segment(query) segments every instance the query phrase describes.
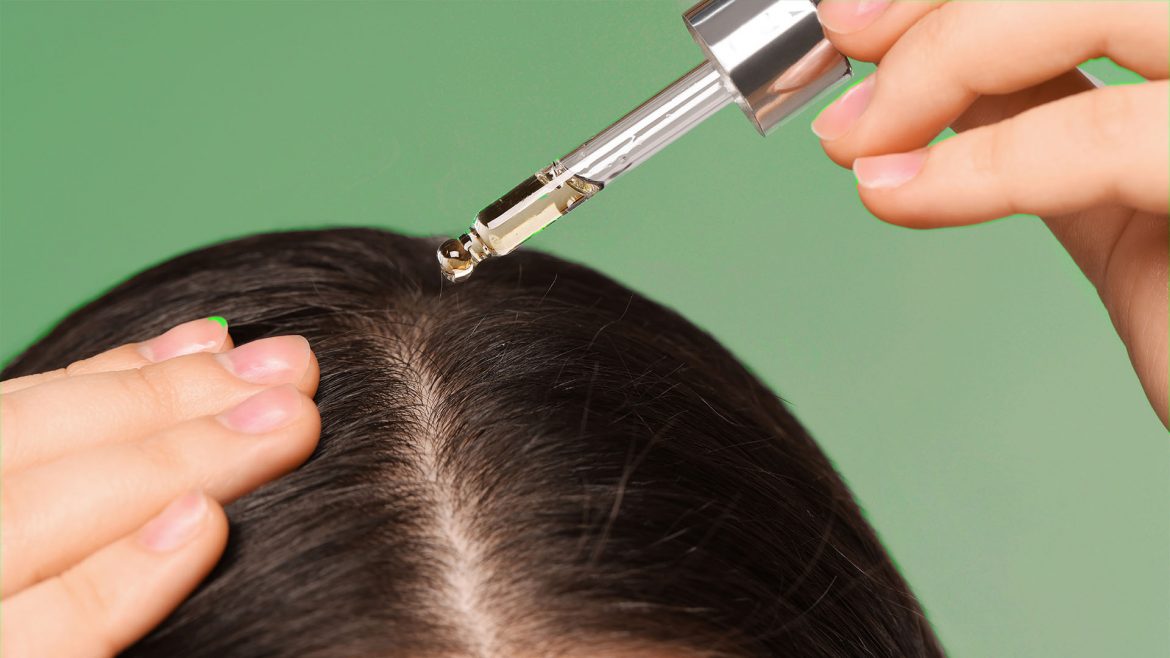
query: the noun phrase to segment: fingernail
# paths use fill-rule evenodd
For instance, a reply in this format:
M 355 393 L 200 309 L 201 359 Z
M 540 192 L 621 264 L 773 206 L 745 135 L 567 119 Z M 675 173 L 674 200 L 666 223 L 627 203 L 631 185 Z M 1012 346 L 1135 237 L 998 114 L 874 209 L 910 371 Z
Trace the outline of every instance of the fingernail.
M 859 31 L 871 25 L 884 11 L 890 5 L 890 0 L 823 0 L 817 7 L 818 16 L 822 25 L 829 30 L 839 34 L 847 34 Z
M 263 391 L 247 399 L 235 407 L 217 416 L 217 420 L 230 429 L 247 434 L 261 434 L 273 431 L 286 425 L 299 415 L 302 403 L 300 394 L 293 386 L 288 385 Z
M 197 535 L 208 508 L 206 499 L 201 492 L 190 492 L 172 502 L 157 516 L 146 524 L 139 533 L 139 540 L 146 548 L 158 552 L 167 552 L 175 550 L 187 543 Z
M 235 348 L 225 353 L 216 355 L 217 360 L 230 372 L 241 379 L 250 383 L 265 384 L 294 383 L 298 381 L 308 367 L 310 350 L 307 340 L 300 336 L 280 336 L 255 341 Z
M 155 363 L 180 356 L 217 349 L 222 345 L 228 334 L 226 320 L 221 317 L 216 316 L 187 322 L 174 327 L 161 335 L 147 341 L 138 346 L 139 352 L 150 361 Z
M 923 167 L 928 153 L 927 148 L 905 153 L 857 158 L 853 164 L 853 170 L 860 186 L 872 189 L 881 189 L 898 187 L 915 177 Z
M 824 140 L 834 140 L 846 134 L 858 120 L 870 102 L 873 92 L 875 75 L 871 75 L 848 91 L 821 112 L 812 123 L 811 127 L 813 132 L 820 138 Z

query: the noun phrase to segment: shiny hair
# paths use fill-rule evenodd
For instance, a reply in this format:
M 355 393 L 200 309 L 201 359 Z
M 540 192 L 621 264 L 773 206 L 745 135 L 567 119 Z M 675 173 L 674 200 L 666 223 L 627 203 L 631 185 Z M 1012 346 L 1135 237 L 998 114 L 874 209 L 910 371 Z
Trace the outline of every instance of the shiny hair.
M 58 368 L 121 343 L 146 339 L 181 321 L 214 314 L 228 317 L 236 344 L 285 333 L 307 337 L 321 364 L 318 404 L 323 423 L 319 447 L 301 468 L 229 504 L 229 547 L 213 574 L 164 623 L 126 652 L 130 656 L 235 656 L 592 655 L 666 650 L 696 656 L 936 656 L 943 654 L 923 613 L 831 463 L 780 400 L 713 338 L 672 311 L 585 267 L 531 251 L 484 263 L 468 283 L 453 286 L 441 280 L 433 254 L 438 243 L 365 228 L 260 235 L 201 249 L 144 271 L 73 314 L 5 369 L 4 378 Z

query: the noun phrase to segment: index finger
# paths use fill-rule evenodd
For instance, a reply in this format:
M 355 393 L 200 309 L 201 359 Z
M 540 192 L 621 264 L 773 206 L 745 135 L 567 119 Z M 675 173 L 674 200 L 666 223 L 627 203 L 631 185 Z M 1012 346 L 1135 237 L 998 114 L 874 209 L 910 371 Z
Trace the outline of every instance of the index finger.
M 1168 51 L 1165 45 L 1166 4 L 1134 2 L 1121 4 L 1082 2 L 1039 3 L 1013 2 L 951 2 L 922 18 L 884 55 L 876 73 L 850 97 L 824 111 L 815 124 L 830 158 L 844 166 L 863 156 L 910 151 L 925 146 L 981 96 L 1006 94 L 1024 90 L 1066 73 L 1088 59 L 1104 55 L 1142 75 L 1165 78 Z M 1096 119 L 1110 125 L 1112 118 L 1107 114 Z
M 217 413 L 268 387 L 281 384 L 294 384 L 307 395 L 315 393 L 320 370 L 307 340 L 299 336 L 278 336 L 253 341 L 224 354 L 191 354 L 138 368 L 67 377 L 0 396 L 0 432 L 5 436 L 0 445 L 0 471 L 7 474 L 87 448 L 103 444 L 138 440 L 168 427 L 196 417 Z
M 73 363 L 62 369 L 15 378 L 0 383 L 0 394 L 9 394 L 23 389 L 73 376 L 136 369 L 171 358 L 201 352 L 217 353 L 230 350 L 233 346 L 227 327 L 227 321 L 218 315 L 182 323 L 156 337 L 141 343 L 131 343 Z

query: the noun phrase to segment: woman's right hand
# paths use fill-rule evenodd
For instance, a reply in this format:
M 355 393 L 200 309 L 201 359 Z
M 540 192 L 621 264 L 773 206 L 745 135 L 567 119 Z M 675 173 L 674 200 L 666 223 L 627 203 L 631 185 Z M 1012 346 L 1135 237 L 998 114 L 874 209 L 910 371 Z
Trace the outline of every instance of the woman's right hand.
M 1168 155 L 1168 10 L 1166 2 L 991 2 L 823 0 L 817 10 L 829 40 L 846 56 L 878 64 L 877 72 L 819 115 L 813 125 L 831 159 L 855 170 L 862 202 L 880 219 L 904 226 L 926 228 L 972 224 L 1016 213 L 1034 213 L 1042 218 L 1099 292 L 1150 401 L 1163 423 L 1170 427 L 1167 306 L 1170 162 Z M 1139 84 L 1099 89 L 1075 68 L 1080 62 L 1105 55 L 1147 79 Z M 932 145 L 927 144 L 948 125 L 961 134 Z
M 234 349 L 222 318 L 189 321 L 145 343 L 125 345 L 57 371 L 13 379 L 0 384 L 0 463 L 3 515 L 0 519 L 0 638 L 0 653 L 9 658 L 40 656 L 112 656 L 146 634 L 180 604 L 216 563 L 226 543 L 227 522 L 221 505 L 300 465 L 312 452 L 319 436 L 320 420 L 313 399 L 320 373 L 307 340 L 296 335 L 262 339 Z

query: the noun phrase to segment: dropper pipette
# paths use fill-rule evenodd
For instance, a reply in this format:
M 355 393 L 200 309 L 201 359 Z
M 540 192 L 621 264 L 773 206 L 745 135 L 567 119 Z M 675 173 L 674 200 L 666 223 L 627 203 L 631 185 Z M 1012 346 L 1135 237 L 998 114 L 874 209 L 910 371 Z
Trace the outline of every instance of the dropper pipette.
M 478 213 L 467 233 L 440 245 L 437 256 L 443 275 L 453 282 L 468 278 L 480 261 L 511 252 L 522 243 L 730 103 L 737 103 L 762 135 L 851 75 L 850 63 L 826 39 L 816 14 L 815 0 L 705 0 L 683 14 L 686 25 L 706 56 L 706 60 L 582 145 L 531 176 Z

